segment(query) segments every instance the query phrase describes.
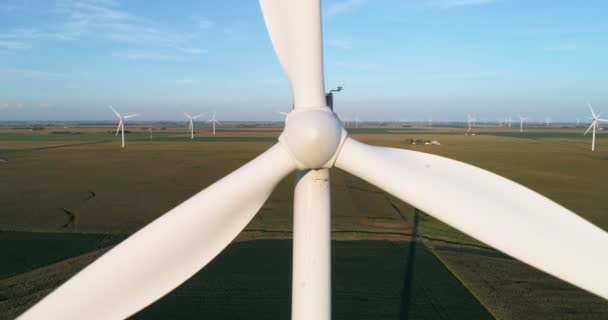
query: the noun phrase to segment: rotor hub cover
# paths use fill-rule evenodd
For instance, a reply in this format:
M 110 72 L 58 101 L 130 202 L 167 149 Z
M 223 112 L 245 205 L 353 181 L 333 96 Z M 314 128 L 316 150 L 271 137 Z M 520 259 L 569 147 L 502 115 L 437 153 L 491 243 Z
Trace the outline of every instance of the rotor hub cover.
M 327 166 L 337 153 L 342 141 L 346 138 L 346 134 L 335 114 L 326 108 L 320 109 L 310 109 L 299 111 L 294 111 L 289 114 L 286 120 L 285 129 L 278 140 L 285 145 L 297 164 L 299 169 L 319 169 Z

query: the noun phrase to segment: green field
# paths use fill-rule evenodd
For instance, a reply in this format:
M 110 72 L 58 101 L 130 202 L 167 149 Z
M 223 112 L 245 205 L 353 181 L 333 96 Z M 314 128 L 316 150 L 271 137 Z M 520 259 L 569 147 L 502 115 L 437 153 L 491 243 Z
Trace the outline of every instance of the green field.
M 198 132 L 194 141 L 190 141 L 186 130 L 172 127 L 154 132 L 151 141 L 146 126 L 132 126 L 126 137 L 127 148 L 121 150 L 119 138 L 110 133 L 115 127 L 85 126 L 66 129 L 50 128 L 37 132 L 0 126 L 0 247 L 5 255 L 0 271 L 0 314 L 15 315 L 126 234 L 130 234 L 271 146 L 280 132 L 280 128 L 225 128 L 213 136 L 207 131 Z M 608 317 L 608 303 L 501 254 L 423 213 L 415 214 L 413 208 L 359 179 L 332 168 L 332 233 L 334 240 L 334 319 L 475 319 L 490 316 L 501 319 L 588 319 Z M 354 137 L 368 143 L 433 153 L 466 162 L 495 172 L 540 192 L 608 231 L 608 203 L 605 199 L 608 182 L 608 136 L 599 133 L 595 152 L 590 152 L 590 137 L 583 137 L 580 129 L 535 129 L 519 134 L 518 129 L 492 128 L 479 129 L 476 136 L 464 136 L 464 129 L 435 127 L 431 128 L 367 127 L 348 130 Z M 284 319 L 289 313 L 293 175 L 283 181 L 233 245 L 214 262 L 176 291 L 136 316 L 143 319 L 208 317 L 213 318 L 243 318 L 249 310 L 261 318 Z M 438 139 L 442 146 L 410 145 L 404 141 L 411 139 Z M 273 251 L 277 258 L 253 259 L 265 251 Z M 417 270 L 410 277 L 410 294 L 406 296 L 408 269 Z M 243 261 L 256 261 L 251 270 L 242 267 Z M 418 246 L 409 246 L 412 239 L 417 239 Z

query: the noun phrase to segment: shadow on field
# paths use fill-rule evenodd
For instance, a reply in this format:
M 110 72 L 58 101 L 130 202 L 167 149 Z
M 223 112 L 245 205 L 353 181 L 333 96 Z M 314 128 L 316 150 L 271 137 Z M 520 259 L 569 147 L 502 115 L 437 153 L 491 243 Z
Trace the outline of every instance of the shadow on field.
M 409 244 L 408 254 L 407 257 L 404 275 L 403 289 L 401 301 L 400 312 L 400 320 L 409 320 L 409 313 L 411 300 L 414 270 L 416 256 L 416 252 L 418 237 L 419 213 L 418 209 L 414 208 L 414 219 L 412 227 L 412 240 Z
M 491 319 L 490 315 L 445 267 L 422 245 L 408 242 L 374 241 L 333 241 L 332 264 L 332 319 Z M 193 318 L 216 319 L 289 319 L 291 310 L 291 276 L 292 242 L 288 240 L 258 240 L 234 243 L 201 272 L 164 298 L 136 315 L 133 319 L 188 319 Z
M 332 318 L 337 319 L 491 319 L 490 315 L 447 269 L 419 242 L 367 241 L 333 241 L 332 256 Z M 233 243 L 206 267 L 174 291 L 132 317 L 132 319 L 289 319 L 291 310 L 291 278 L 292 240 L 256 240 Z M 1 273 L 14 276 L 0 280 L 0 319 L 11 319 L 22 312 L 105 250 L 98 251 L 71 259 L 66 263 L 59 259 L 96 249 L 103 245 L 120 241 L 124 236 L 107 237 L 99 235 L 16 233 L 3 233 L 3 247 L 15 247 L 9 255 L 12 263 Z

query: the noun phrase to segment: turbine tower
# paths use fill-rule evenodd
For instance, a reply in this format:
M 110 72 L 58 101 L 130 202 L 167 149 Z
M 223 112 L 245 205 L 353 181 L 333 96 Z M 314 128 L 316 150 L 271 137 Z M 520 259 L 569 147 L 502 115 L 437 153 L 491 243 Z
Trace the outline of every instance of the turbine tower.
M 222 125 L 221 124 L 216 118 L 216 111 L 214 111 L 213 114 L 212 118 L 207 121 L 208 123 L 212 123 L 213 127 L 213 135 L 217 134 L 216 133 L 216 122 L 218 125 Z
M 584 134 L 585 136 L 592 128 L 592 141 L 591 150 L 594 151 L 595 147 L 595 138 L 596 128 L 599 128 L 599 122 L 602 121 L 608 121 L 608 120 L 600 118 L 601 112 L 597 114 L 594 111 L 590 103 L 588 103 L 588 106 L 592 115 L 592 120 L 591 124 Z
M 124 131 L 124 120 L 130 118 L 137 116 L 139 114 L 133 114 L 125 116 L 120 115 L 112 106 L 108 106 L 118 118 L 119 120 L 118 126 L 116 130 L 116 134 L 114 135 L 118 135 L 119 130 L 121 131 L 122 143 L 122 148 L 126 147 L 125 146 Z
M 470 132 L 472 127 L 472 125 L 476 119 L 470 115 L 467 115 L 468 128 L 468 132 Z
M 523 117 L 520 115 L 518 116 L 520 120 L 520 133 L 524 132 L 523 131 L 523 125 L 524 121 L 528 119 L 528 118 Z
M 194 116 L 190 116 L 188 113 L 184 112 L 184 114 L 189 120 L 189 130 L 191 134 L 191 140 L 193 140 L 193 121 L 201 116 L 201 114 L 196 115 Z
M 608 233 L 547 198 L 505 178 L 474 166 L 436 155 L 402 149 L 374 146 L 360 142 L 349 136 L 334 113 L 325 105 L 320 0 L 261 0 L 262 13 L 276 53 L 290 82 L 295 106 L 277 143 L 257 157 L 168 212 L 107 252 L 20 316 L 20 320 L 43 319 L 124 319 L 136 313 L 173 290 L 204 267 L 237 237 L 261 208 L 277 185 L 291 173 L 296 172 L 294 201 L 291 320 L 330 320 L 331 314 L 331 202 L 329 169 L 334 166 L 366 181 L 416 208 L 513 257 L 606 299 L 608 295 L 608 255 L 604 254 L 608 245 Z

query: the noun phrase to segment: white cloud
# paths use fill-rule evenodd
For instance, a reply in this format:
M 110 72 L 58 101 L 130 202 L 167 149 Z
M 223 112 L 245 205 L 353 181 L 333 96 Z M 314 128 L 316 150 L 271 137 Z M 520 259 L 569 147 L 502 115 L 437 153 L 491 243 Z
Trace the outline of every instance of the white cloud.
M 40 79 L 45 79 L 64 78 L 68 76 L 60 73 L 49 72 L 40 70 L 30 69 L 24 69 L 8 67 L 0 67 L 0 77 L 17 78 Z
M 5 50 L 18 50 L 29 49 L 32 47 L 31 44 L 17 41 L 5 40 L 0 40 L 0 50 L 4 49 Z
M 183 61 L 185 57 L 178 55 L 168 54 L 152 52 L 124 52 L 122 53 L 114 53 L 113 56 L 117 57 L 131 60 L 148 61 Z
M 476 6 L 481 5 L 488 4 L 495 1 L 496 0 L 428 0 L 429 5 L 436 7 L 447 9 L 448 8 L 466 6 Z
M 154 23 L 123 10 L 118 2 L 110 0 L 61 0 L 54 10 L 66 20 L 57 27 L 57 32 L 67 38 L 75 38 L 86 37 L 103 38 L 118 42 L 154 44 L 168 46 L 174 46 L 185 41 L 189 36 L 159 28 Z
M 366 0 L 343 0 L 345 1 L 340 1 L 330 4 L 327 8 L 325 12 L 327 17 L 331 17 L 350 13 L 356 10 L 365 5 Z
M 178 51 L 179 50 L 184 53 L 195 55 L 204 54 L 208 52 L 208 50 L 203 48 L 187 47 L 178 47 Z
M 191 79 L 179 79 L 174 82 L 178 85 L 189 85 L 193 83 L 195 81 Z
M 351 41 L 347 40 L 348 39 L 336 38 L 330 38 L 325 41 L 326 45 L 330 47 L 347 50 L 352 48 Z
M 336 66 L 347 69 L 363 71 L 371 71 L 379 69 L 381 67 L 379 64 L 372 62 L 348 62 L 340 61 L 336 63 Z
M 131 13 L 123 9 L 118 1 L 112 0 L 58 0 L 51 12 L 56 23 L 36 28 L 18 28 L 0 33 L 0 49 L 6 47 L 27 49 L 28 42 L 37 41 L 61 41 L 78 40 L 84 38 L 98 39 L 115 42 L 150 46 L 179 51 L 183 53 L 196 54 L 203 53 L 204 49 L 190 48 L 181 49 L 194 35 L 165 28 L 150 20 Z
M 570 43 L 563 43 L 561 44 L 553 45 L 545 47 L 544 49 L 545 51 L 556 52 L 566 52 L 575 51 L 579 48 L 576 44 Z
M 471 72 L 465 72 L 443 73 L 439 73 L 423 75 L 418 77 L 419 80 L 457 80 L 478 79 L 485 78 L 494 77 L 499 74 L 495 72 L 483 71 L 473 71 Z
M 198 28 L 202 29 L 206 29 L 210 28 L 215 25 L 215 22 L 205 17 L 199 16 L 192 16 L 191 19 Z

